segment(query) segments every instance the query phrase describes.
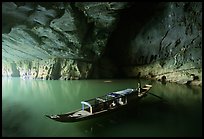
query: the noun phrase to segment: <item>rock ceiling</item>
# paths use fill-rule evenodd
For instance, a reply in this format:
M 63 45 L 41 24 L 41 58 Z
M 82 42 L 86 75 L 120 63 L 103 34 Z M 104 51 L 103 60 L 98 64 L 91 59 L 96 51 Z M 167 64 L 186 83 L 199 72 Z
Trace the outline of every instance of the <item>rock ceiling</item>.
M 55 57 L 64 58 L 87 61 L 92 61 L 100 56 L 104 49 L 107 42 L 108 38 L 116 25 L 118 20 L 120 11 L 129 6 L 129 3 L 123 2 L 53 2 L 44 2 L 39 3 L 33 2 L 2 2 L 2 55 L 3 61 L 17 61 L 26 60 L 30 61 L 38 59 L 41 60 Z

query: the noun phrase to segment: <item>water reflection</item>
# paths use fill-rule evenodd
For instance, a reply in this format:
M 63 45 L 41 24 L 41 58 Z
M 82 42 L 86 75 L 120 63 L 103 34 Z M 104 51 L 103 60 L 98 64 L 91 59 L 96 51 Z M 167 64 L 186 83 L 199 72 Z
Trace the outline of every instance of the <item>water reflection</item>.
M 85 121 L 74 123 L 61 123 L 53 121 L 44 117 L 44 114 L 49 114 L 62 113 L 77 109 L 81 107 L 80 101 L 104 95 L 109 92 L 115 91 L 127 88 L 133 88 L 137 87 L 138 80 L 111 80 L 111 82 L 104 80 L 54 81 L 56 80 L 47 81 L 39 80 L 21 80 L 17 78 L 11 79 L 2 79 L 2 122 L 3 120 L 2 130 L 3 136 L 66 136 L 92 136 L 158 136 L 202 136 L 202 89 L 199 87 L 193 87 L 189 88 L 188 86 L 171 83 L 162 84 L 161 82 L 158 82 L 146 80 L 140 80 L 141 84 L 149 83 L 154 86 L 150 92 L 162 97 L 165 101 L 151 95 L 148 96 L 140 102 L 132 105 L 125 109 L 112 114 Z

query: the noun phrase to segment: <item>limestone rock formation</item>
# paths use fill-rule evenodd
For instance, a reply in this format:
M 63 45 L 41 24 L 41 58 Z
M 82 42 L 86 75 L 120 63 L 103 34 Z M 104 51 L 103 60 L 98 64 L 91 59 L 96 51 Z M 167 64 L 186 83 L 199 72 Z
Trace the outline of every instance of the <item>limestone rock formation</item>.
M 127 7 L 129 3 L 123 2 L 54 2 L 48 3 L 20 2 L 4 2 L 2 5 L 2 15 L 3 19 L 2 22 L 3 26 L 2 33 L 2 53 L 3 63 L 13 62 L 17 63 L 17 68 L 21 71 L 21 76 L 31 71 L 35 71 L 37 73 L 33 73 L 35 78 L 45 79 L 58 79 L 87 78 L 91 65 L 94 62 L 100 57 L 104 50 L 108 39 L 111 33 L 114 29 L 117 23 L 119 16 L 119 11 Z M 9 65 L 4 64 L 5 74 L 10 75 L 12 74 L 7 73 Z M 23 68 L 22 65 L 26 65 L 27 61 L 32 65 L 28 68 Z M 47 66 L 46 70 L 43 68 Z M 35 63 L 37 63 L 37 67 Z
M 116 29 L 112 38 L 116 40 L 118 41 L 111 41 L 109 47 L 113 46 L 109 51 L 108 57 L 112 58 L 113 63 L 116 63 L 119 70 L 118 72 L 125 77 L 132 77 L 149 78 L 159 80 L 161 80 L 162 76 L 166 76 L 166 81 L 175 82 L 184 84 L 192 80 L 191 74 L 197 75 L 199 79 L 202 83 L 202 4 L 198 2 L 170 2 L 166 3 L 159 3 L 154 7 L 151 5 L 145 9 L 140 9 L 145 11 L 146 19 L 137 14 L 139 10 L 131 10 L 132 14 L 134 15 L 131 20 L 127 19 L 131 17 L 126 18 L 126 14 L 122 19 L 127 21 L 131 26 L 126 27 L 122 30 Z M 116 49 L 120 52 L 115 53 Z M 124 22 L 119 25 L 123 26 Z M 122 39 L 117 39 L 120 37 Z M 123 34 L 119 35 L 116 34 Z
M 35 79 L 59 79 L 63 80 L 76 79 L 99 78 L 146 78 L 180 83 L 185 84 L 202 85 L 202 2 L 147 2 L 143 3 L 131 2 L 39 2 L 2 2 L 2 48 L 3 76 L 23 76 Z

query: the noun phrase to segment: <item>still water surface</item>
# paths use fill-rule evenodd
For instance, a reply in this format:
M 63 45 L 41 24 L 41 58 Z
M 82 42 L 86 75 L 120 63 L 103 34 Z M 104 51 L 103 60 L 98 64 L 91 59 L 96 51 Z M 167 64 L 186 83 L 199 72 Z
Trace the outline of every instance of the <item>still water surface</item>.
M 173 83 L 162 84 L 156 81 L 140 80 L 142 84 L 149 83 L 153 85 L 153 86 L 150 92 L 162 97 L 166 101 L 161 101 L 159 98 L 149 95 L 139 102 L 122 111 L 117 112 L 94 119 L 73 123 L 62 123 L 51 120 L 43 116 L 46 114 L 57 114 L 75 110 L 81 107 L 80 101 L 104 95 L 109 92 L 116 91 L 128 88 L 136 88 L 139 81 L 131 79 L 129 80 L 111 80 L 111 82 L 107 82 L 104 80 L 71 80 L 69 81 L 53 80 L 46 81 L 42 80 L 23 80 L 19 78 L 2 78 L 2 136 L 26 136 L 30 137 L 37 136 L 57 136 L 82 137 L 107 136 L 114 137 L 127 136 L 125 137 L 134 136 L 152 137 L 167 136 L 175 137 L 178 136 L 202 136 L 202 87 L 195 87 L 191 88 L 184 85 L 180 85 Z

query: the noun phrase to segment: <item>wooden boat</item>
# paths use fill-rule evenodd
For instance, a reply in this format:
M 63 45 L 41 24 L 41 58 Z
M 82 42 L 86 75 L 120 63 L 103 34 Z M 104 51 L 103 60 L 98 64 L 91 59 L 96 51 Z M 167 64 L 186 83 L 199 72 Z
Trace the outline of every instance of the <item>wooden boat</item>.
M 120 109 L 128 104 L 129 100 L 133 100 L 136 102 L 147 95 L 147 92 L 151 89 L 152 85 L 144 85 L 141 89 L 141 87 L 136 88 L 138 89 L 127 89 L 115 92 L 112 92 L 107 94 L 103 96 L 88 100 L 84 101 L 81 101 L 82 107 L 83 108 L 74 111 L 63 114 L 51 115 L 44 115 L 47 117 L 53 120 L 60 122 L 75 122 L 92 118 L 98 116 L 100 116 L 106 113 L 112 112 Z

